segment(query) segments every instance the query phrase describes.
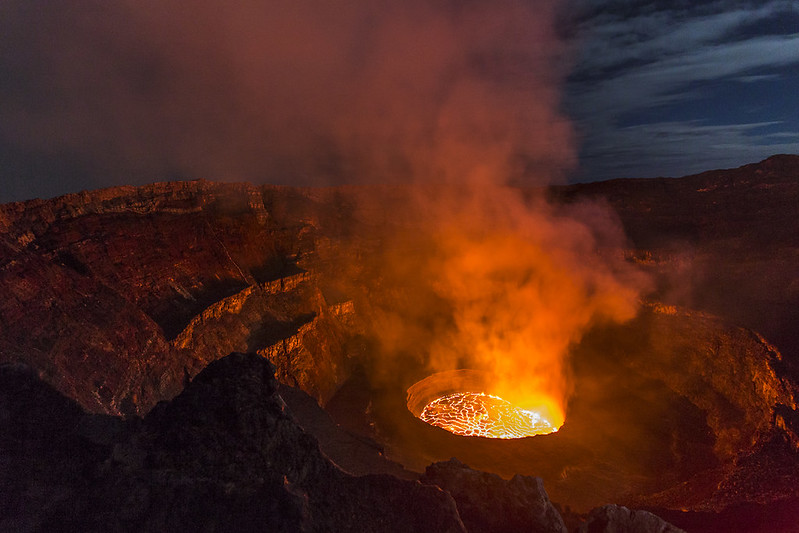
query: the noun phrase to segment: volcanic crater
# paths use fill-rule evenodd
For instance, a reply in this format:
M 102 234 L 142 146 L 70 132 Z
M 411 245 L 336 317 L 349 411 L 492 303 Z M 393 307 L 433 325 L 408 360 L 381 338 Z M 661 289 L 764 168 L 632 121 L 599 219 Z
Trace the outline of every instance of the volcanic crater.
M 776 156 L 757 164 L 677 179 L 616 181 L 552 188 L 546 193 L 556 205 L 599 199 L 614 210 L 631 241 L 625 249 L 604 250 L 651 274 L 654 283 L 635 318 L 621 324 L 598 323 L 568 349 L 570 390 L 563 425 L 555 432 L 523 438 L 501 439 L 456 435 L 417 418 L 434 396 L 484 387 L 479 373 L 437 383 L 424 354 L 387 354 L 391 348 L 373 334 L 385 310 L 409 305 L 406 291 L 381 285 L 381 276 L 369 276 L 369 259 L 381 246 L 378 232 L 355 214 L 364 196 L 395 193 L 364 188 L 306 189 L 193 181 L 115 188 L 0 206 L 0 358 L 7 364 L 25 363 L 47 384 L 89 412 L 136 420 L 161 401 L 173 399 L 207 365 L 233 352 L 253 352 L 273 363 L 281 395 L 301 427 L 316 437 L 325 456 L 351 475 L 384 474 L 416 480 L 429 464 L 455 458 L 475 469 L 511 478 L 517 474 L 542 478 L 547 492 L 566 518 L 608 503 L 651 509 L 684 528 L 722 526 L 740 510 L 794 519 L 799 493 L 799 416 L 797 410 L 799 336 L 793 327 L 799 305 L 799 156 Z M 436 307 L 434 299 L 412 301 L 412 305 Z M 420 293 L 427 294 L 424 279 L 416 279 Z M 3 479 L 11 489 L 24 481 Z M 426 379 L 436 394 L 422 389 Z

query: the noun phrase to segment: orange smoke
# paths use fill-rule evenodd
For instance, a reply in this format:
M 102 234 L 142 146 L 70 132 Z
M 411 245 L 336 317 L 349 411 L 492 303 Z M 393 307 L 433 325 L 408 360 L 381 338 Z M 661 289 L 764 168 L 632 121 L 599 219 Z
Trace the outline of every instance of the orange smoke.
M 490 391 L 523 408 L 539 411 L 557 427 L 563 423 L 565 403 L 570 391 L 567 357 L 570 345 L 579 341 L 586 329 L 599 320 L 625 321 L 635 315 L 641 280 L 635 272 L 621 261 L 599 254 L 599 248 L 622 244 L 622 234 L 614 229 L 612 217 L 597 210 L 592 213 L 593 228 L 575 212 L 568 214 L 548 205 L 538 196 L 526 202 L 513 189 L 481 186 L 470 193 L 460 193 L 460 202 L 447 204 L 449 212 L 439 212 L 432 229 L 438 253 L 434 259 L 432 286 L 437 295 L 452 304 L 454 325 L 446 334 L 438 336 L 430 347 L 429 370 L 440 371 L 466 367 L 489 373 L 492 384 Z
M 623 320 L 633 315 L 638 282 L 625 265 L 596 250 L 620 245 L 622 238 L 612 219 L 599 208 L 555 209 L 540 198 L 524 199 L 506 184 L 544 185 L 575 167 L 574 138 L 568 121 L 560 112 L 560 87 L 568 68 L 568 49 L 555 25 L 563 0 L 374 0 L 320 1 L 124 0 L 116 2 L 38 2 L 7 0 L 1 4 L 0 30 L 10 45 L 0 50 L 0 60 L 16 83 L 0 85 L 0 139 L 34 161 L 49 161 L 60 177 L 68 167 L 89 186 L 151 181 L 176 176 L 275 182 L 296 185 L 392 183 L 401 185 L 362 203 L 367 225 L 357 231 L 376 245 L 367 250 L 361 245 L 339 263 L 341 277 L 364 283 L 374 331 L 385 357 L 373 366 L 386 375 L 401 365 L 445 369 L 474 367 L 491 373 L 502 396 L 521 405 L 547 404 L 554 420 L 569 393 L 567 349 L 597 319 Z
M 435 3 L 413 0 L 399 4 L 358 2 L 326 14 L 333 20 L 341 17 L 342 32 L 312 31 L 310 45 L 295 50 L 300 60 L 286 78 L 271 78 L 271 62 L 262 73 L 257 60 L 253 71 L 286 91 L 277 102 L 290 101 L 299 85 L 312 95 L 297 105 L 276 105 L 276 118 L 289 111 L 288 121 L 275 142 L 279 153 L 291 153 L 295 146 L 312 158 L 328 149 L 349 179 L 403 184 L 365 193 L 360 206 L 365 222 L 358 235 L 377 246 L 346 250 L 337 270 L 342 278 L 355 279 L 369 294 L 363 303 L 381 350 L 373 365 L 377 373 L 395 381 L 398 369 L 421 366 L 432 372 L 471 367 L 492 375 L 492 392 L 521 407 L 538 410 L 559 427 L 570 390 L 568 350 L 598 320 L 626 320 L 634 316 L 642 280 L 618 255 L 599 252 L 620 248 L 625 240 L 612 215 L 598 205 L 554 208 L 545 201 L 540 191 L 523 194 L 508 183 L 544 186 L 559 179 L 575 165 L 574 138 L 569 122 L 559 111 L 560 84 L 565 73 L 566 48 L 554 29 L 557 0 Z M 321 146 L 292 135 L 320 131 Z M 313 7 L 300 2 L 302 18 L 318 20 Z M 314 82 L 281 84 L 302 74 Z
M 380 340 L 381 354 L 374 366 L 389 381 L 409 367 L 424 367 L 429 374 L 459 369 L 474 369 L 487 376 L 485 389 L 468 391 L 494 394 L 521 408 L 538 412 L 556 427 L 562 425 L 570 392 L 569 350 L 591 326 L 604 321 L 627 321 L 635 316 L 640 293 L 647 288 L 647 279 L 623 258 L 624 235 L 612 212 L 601 204 L 562 206 L 549 205 L 539 188 L 524 194 L 521 190 L 477 180 L 460 186 L 418 187 L 385 194 L 380 200 L 385 218 L 375 226 L 381 252 L 371 257 L 365 285 L 371 287 L 369 310 L 375 336 Z

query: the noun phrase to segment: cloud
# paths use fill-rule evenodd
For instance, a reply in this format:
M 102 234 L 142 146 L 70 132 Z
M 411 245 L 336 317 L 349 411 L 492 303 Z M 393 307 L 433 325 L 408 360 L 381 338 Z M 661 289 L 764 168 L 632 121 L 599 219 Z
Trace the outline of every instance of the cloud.
M 694 95 L 687 87 L 696 82 L 735 77 L 756 69 L 785 67 L 799 62 L 799 33 L 795 36 L 758 38 L 737 43 L 709 46 L 686 52 L 678 56 L 665 58 L 599 83 L 593 86 L 584 104 L 602 102 L 602 106 L 592 106 L 584 112 L 610 118 L 624 114 L 643 107 L 652 107 L 682 99 L 691 99 Z
M 762 158 L 781 148 L 788 152 L 799 151 L 799 146 L 790 140 L 799 127 L 799 123 L 788 111 L 781 125 L 784 143 L 751 133 L 753 123 L 774 120 L 778 103 L 761 101 L 751 90 L 734 92 L 730 87 L 733 83 L 746 83 L 759 88 L 782 86 L 785 94 L 796 90 L 796 77 L 788 74 L 799 67 L 799 33 L 789 25 L 770 24 L 780 18 L 793 21 L 799 14 L 794 3 L 776 0 L 763 3 L 705 2 L 687 7 L 660 6 L 656 9 L 643 9 L 650 3 L 629 1 L 626 12 L 619 9 L 620 3 L 606 3 L 581 21 L 582 53 L 568 87 L 567 106 L 578 125 L 583 141 L 582 161 L 587 179 L 623 176 L 649 176 L 673 171 L 678 174 L 696 170 L 698 165 L 745 163 L 744 154 Z M 750 132 L 729 142 L 718 137 L 730 132 Z M 750 111 L 744 119 L 742 106 Z M 686 141 L 690 136 L 694 144 L 688 145 Z
M 799 131 L 778 131 L 783 125 L 778 122 L 723 125 L 704 125 L 696 121 L 649 123 L 615 129 L 591 148 L 602 156 L 598 162 L 589 162 L 597 175 L 606 178 L 626 176 L 630 177 L 679 176 L 717 168 L 728 168 L 763 159 L 769 155 L 795 152 L 799 144 Z M 651 173 L 656 168 L 656 174 Z
M 612 22 L 595 28 L 583 44 L 584 55 L 575 70 L 587 80 L 578 80 L 576 90 L 588 95 L 590 101 L 602 101 L 602 114 L 644 106 L 649 107 L 665 99 L 672 99 L 676 90 L 697 81 L 733 76 L 762 68 L 779 68 L 799 62 L 799 34 L 752 37 L 743 40 L 719 41 L 720 37 L 734 33 L 735 28 L 772 16 L 785 2 L 771 2 L 755 9 L 718 13 L 681 21 L 674 18 L 675 13 L 659 12 L 637 19 Z

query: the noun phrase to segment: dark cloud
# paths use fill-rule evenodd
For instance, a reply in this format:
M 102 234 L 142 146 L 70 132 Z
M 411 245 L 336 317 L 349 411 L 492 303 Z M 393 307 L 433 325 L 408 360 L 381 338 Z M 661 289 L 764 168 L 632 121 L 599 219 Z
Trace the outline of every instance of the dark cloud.
M 0 4 L 0 103 L 0 172 L 5 185 L 0 200 L 19 199 L 35 194 L 50 195 L 78 188 L 189 177 L 303 184 L 398 179 L 453 179 L 479 165 L 514 179 L 546 179 L 571 165 L 573 151 L 568 122 L 559 114 L 560 82 L 565 75 L 564 49 L 551 23 L 557 6 L 555 1 L 501 0 L 497 2 L 356 0 L 332 3 L 303 0 L 269 2 L 246 0 L 240 2 L 163 0 L 8 0 Z
M 746 40 L 753 38 L 765 36 L 789 36 L 799 32 L 799 10 L 785 6 L 775 6 L 773 11 L 765 16 L 747 22 L 731 30 L 716 41 L 719 43 L 732 42 Z

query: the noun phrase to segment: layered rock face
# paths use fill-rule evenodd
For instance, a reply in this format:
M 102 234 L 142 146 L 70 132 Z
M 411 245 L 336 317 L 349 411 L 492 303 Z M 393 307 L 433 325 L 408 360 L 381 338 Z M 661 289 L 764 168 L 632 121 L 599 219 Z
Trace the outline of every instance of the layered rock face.
M 573 353 L 577 383 L 568 432 L 595 425 L 583 440 L 610 461 L 623 463 L 636 474 L 625 482 L 632 483 L 622 501 L 629 505 L 719 511 L 729 506 L 798 496 L 792 484 L 799 474 L 797 447 L 797 389 L 795 381 L 785 372 L 784 357 L 752 330 L 733 325 L 710 315 L 659 305 L 646 307 L 631 323 L 594 330 Z M 641 479 L 654 476 L 636 488 L 634 478 Z
M 294 190 L 201 182 L 154 184 L 139 188 L 126 187 L 0 206 L 0 294 L 0 360 L 29 362 L 54 387 L 92 411 L 116 414 L 144 414 L 159 400 L 171 397 L 206 364 L 234 350 L 261 351 L 276 363 L 281 379 L 302 386 L 323 401 L 348 371 L 341 322 L 351 310 L 341 301 L 329 306 L 313 276 L 300 266 L 313 251 L 320 210 L 306 194 Z

